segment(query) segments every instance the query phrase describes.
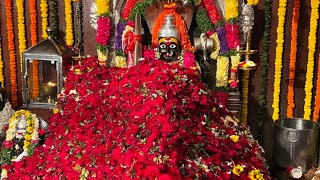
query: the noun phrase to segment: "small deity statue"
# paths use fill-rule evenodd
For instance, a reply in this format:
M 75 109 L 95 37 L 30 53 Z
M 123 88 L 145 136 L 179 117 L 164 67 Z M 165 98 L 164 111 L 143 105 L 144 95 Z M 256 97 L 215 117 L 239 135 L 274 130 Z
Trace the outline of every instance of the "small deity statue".
M 27 122 L 26 117 L 25 115 L 21 115 L 20 118 L 19 122 L 17 123 L 16 130 L 15 138 L 17 142 L 14 148 L 15 150 L 15 154 L 19 155 L 24 151 L 23 149 L 24 137 L 26 132 Z
M 166 62 L 172 62 L 177 60 L 180 53 L 179 40 L 180 42 L 180 34 L 175 24 L 174 23 L 174 16 L 170 14 L 166 16 L 164 24 L 161 27 L 158 34 L 158 50 L 160 54 L 160 59 Z

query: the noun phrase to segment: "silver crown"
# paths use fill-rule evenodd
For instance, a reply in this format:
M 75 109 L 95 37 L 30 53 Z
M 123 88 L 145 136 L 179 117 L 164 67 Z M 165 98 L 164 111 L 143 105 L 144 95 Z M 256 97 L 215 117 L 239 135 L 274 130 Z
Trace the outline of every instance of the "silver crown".
M 180 40 L 180 35 L 179 31 L 176 26 L 174 22 L 174 16 L 170 14 L 166 16 L 164 24 L 161 27 L 158 34 L 158 38 L 176 38 L 179 42 Z

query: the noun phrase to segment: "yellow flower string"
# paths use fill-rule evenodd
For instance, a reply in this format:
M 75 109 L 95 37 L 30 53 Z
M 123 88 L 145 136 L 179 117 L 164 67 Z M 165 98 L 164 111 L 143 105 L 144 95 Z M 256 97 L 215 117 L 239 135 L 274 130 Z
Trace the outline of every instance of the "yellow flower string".
M 29 1 L 30 19 L 30 23 L 31 41 L 31 45 L 34 46 L 37 44 L 38 37 L 37 36 L 37 15 L 36 4 L 36 0 L 31 0 Z M 39 64 L 38 60 L 33 60 L 32 67 L 32 98 L 36 99 L 39 95 L 39 78 L 38 73 L 39 75 L 38 69 L 38 64 Z
M 248 108 L 248 96 L 249 76 L 249 72 L 251 71 L 244 70 L 243 72 L 242 81 L 241 79 L 242 83 L 242 108 L 241 119 L 241 123 L 246 124 L 247 124 Z
M 229 62 L 229 58 L 225 56 L 219 56 L 217 60 L 217 68 L 218 66 L 216 74 L 216 87 L 227 87 L 228 85 L 228 78 Z
M 109 0 L 96 0 L 97 11 L 97 15 L 99 16 L 108 14 L 109 12 Z
M 66 0 L 64 1 L 65 3 L 65 12 L 66 28 L 66 43 L 68 46 L 72 46 L 74 42 L 73 33 L 73 29 L 72 12 L 72 1 L 70 0 Z
M 20 69 L 22 72 L 22 53 L 26 50 L 26 46 L 25 29 L 25 25 L 24 8 L 24 0 L 17 0 L 16 3 L 17 10 L 18 28 L 18 37 L 19 45 L 20 63 Z
M 280 91 L 281 77 L 282 61 L 283 53 L 284 33 L 284 26 L 285 20 L 286 8 L 287 0 L 280 0 L 279 3 L 278 14 L 278 18 L 277 37 L 277 41 L 276 39 L 277 44 L 276 51 L 275 66 L 274 85 L 273 103 L 272 107 L 274 109 L 272 117 L 274 121 L 275 120 L 279 119 L 279 107 Z
M 41 18 L 42 22 L 41 24 L 42 26 L 42 38 L 46 39 L 48 36 L 47 32 L 48 22 L 48 7 L 47 0 L 41 0 L 40 5 L 41 16 L 42 20 Z
M 251 170 L 248 176 L 251 180 L 264 180 L 263 175 L 263 173 L 262 175 L 259 169 L 253 169 L 255 170 Z
M 4 87 L 4 76 L 3 67 L 3 63 L 2 48 L 2 41 L 1 40 L 3 39 L 0 38 L 0 82 L 2 83 L 2 87 Z
M 313 80 L 314 72 L 313 74 L 314 68 L 314 56 L 316 48 L 316 43 L 317 37 L 316 32 L 317 34 L 317 29 L 319 14 L 318 10 L 319 4 L 319 0 L 311 0 L 311 9 L 310 26 L 310 30 L 308 40 L 309 40 L 308 45 L 309 52 L 308 53 L 307 71 L 306 76 L 305 91 L 306 97 L 305 95 L 304 114 L 304 119 L 309 120 L 310 120 L 311 112 L 312 91 L 313 85 Z
M 225 2 L 226 6 L 225 11 L 226 17 L 225 17 L 227 21 L 232 20 L 230 19 L 237 18 L 238 16 L 238 0 L 226 0 Z
M 259 2 L 259 0 L 247 0 L 247 4 L 253 6 L 257 5 Z

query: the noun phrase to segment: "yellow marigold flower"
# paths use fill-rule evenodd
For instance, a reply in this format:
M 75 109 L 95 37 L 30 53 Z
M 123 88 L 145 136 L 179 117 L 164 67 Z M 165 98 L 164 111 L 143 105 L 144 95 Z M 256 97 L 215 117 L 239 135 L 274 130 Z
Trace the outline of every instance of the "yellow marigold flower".
M 260 170 L 256 169 L 255 169 L 251 171 L 248 176 L 251 180 L 264 180 L 263 176 L 260 172 Z
M 104 14 L 108 14 L 109 12 L 110 1 L 108 0 L 96 0 L 97 11 L 97 15 L 100 16 Z
M 238 143 L 239 137 L 238 135 L 237 135 L 231 135 L 230 138 L 232 141 L 236 143 L 237 141 Z
M 53 114 L 58 114 L 59 110 L 58 108 L 53 108 Z
M 233 167 L 232 173 L 238 176 L 240 176 L 241 172 L 242 173 L 244 169 L 241 165 L 237 165 Z
M 26 130 L 28 133 L 32 133 L 33 129 L 33 128 L 34 127 L 30 126 L 26 128 Z
M 32 136 L 30 135 L 32 134 L 26 134 L 25 137 L 26 140 L 30 140 Z

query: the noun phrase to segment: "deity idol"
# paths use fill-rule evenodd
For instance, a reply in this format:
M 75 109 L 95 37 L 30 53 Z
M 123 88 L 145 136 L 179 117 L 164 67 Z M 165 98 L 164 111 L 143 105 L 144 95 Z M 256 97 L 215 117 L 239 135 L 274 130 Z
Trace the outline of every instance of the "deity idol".
M 180 34 L 175 24 L 174 23 L 174 16 L 170 14 L 168 15 L 167 15 L 165 19 L 165 23 L 162 25 L 160 30 L 158 34 L 158 50 L 160 54 L 160 59 L 166 62 L 172 62 L 177 60 L 180 52 L 180 46 L 179 48 L 180 40 Z

